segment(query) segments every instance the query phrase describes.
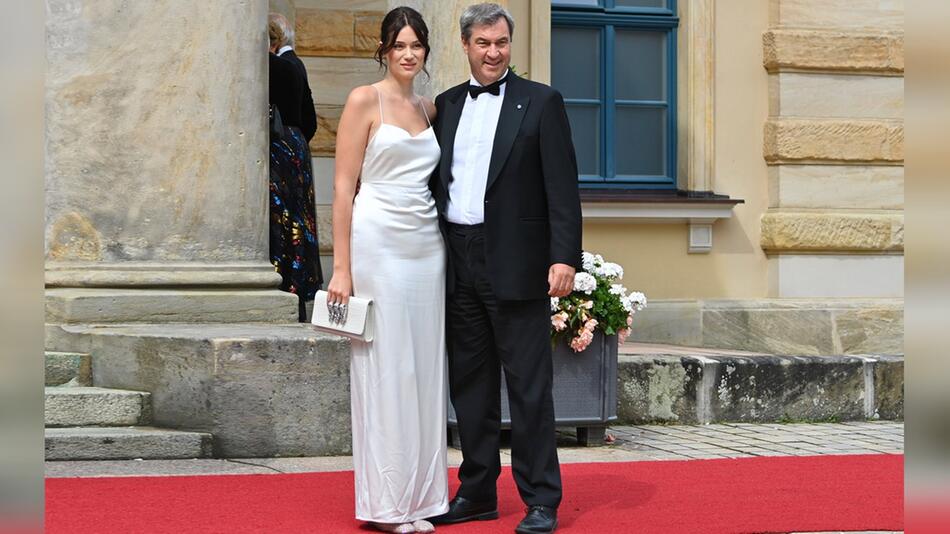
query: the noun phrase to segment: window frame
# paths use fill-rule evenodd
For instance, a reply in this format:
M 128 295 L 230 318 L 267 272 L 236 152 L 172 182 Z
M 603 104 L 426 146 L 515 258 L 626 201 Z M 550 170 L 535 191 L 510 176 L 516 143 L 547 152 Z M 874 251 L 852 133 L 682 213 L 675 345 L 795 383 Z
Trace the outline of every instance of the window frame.
M 676 14 L 677 0 L 669 0 L 669 8 L 617 7 L 614 0 L 599 0 L 599 6 L 573 5 L 551 1 L 551 27 L 584 28 L 598 30 L 602 53 L 600 60 L 600 99 L 565 99 L 565 104 L 586 105 L 598 104 L 601 108 L 599 133 L 601 144 L 598 160 L 599 175 L 578 175 L 579 186 L 584 189 L 677 190 L 677 45 L 679 18 Z M 615 87 L 614 66 L 616 28 L 649 31 L 664 30 L 666 35 L 667 73 L 665 100 L 650 101 L 642 100 L 620 100 L 619 106 L 634 108 L 667 109 L 666 140 L 668 149 L 665 162 L 667 175 L 616 175 L 616 118 L 618 101 L 614 96 Z

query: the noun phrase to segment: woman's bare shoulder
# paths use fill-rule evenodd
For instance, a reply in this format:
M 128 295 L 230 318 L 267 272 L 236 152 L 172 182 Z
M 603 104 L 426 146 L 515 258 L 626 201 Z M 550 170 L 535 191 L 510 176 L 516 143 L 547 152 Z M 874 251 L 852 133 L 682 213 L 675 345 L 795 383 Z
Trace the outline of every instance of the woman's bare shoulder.
M 351 90 L 347 99 L 346 105 L 358 108 L 366 108 L 370 106 L 375 106 L 379 97 L 376 89 L 370 85 L 366 85 L 362 86 L 359 86 Z

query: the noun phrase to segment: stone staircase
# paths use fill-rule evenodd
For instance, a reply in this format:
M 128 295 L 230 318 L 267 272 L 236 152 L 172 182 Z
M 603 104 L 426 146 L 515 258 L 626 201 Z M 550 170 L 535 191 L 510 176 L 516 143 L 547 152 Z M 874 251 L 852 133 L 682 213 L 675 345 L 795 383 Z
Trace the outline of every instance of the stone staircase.
M 151 427 L 151 396 L 148 392 L 92 387 L 92 360 L 89 354 L 58 352 L 46 352 L 45 423 L 45 448 L 47 460 L 159 459 L 210 457 L 211 453 L 211 434 Z

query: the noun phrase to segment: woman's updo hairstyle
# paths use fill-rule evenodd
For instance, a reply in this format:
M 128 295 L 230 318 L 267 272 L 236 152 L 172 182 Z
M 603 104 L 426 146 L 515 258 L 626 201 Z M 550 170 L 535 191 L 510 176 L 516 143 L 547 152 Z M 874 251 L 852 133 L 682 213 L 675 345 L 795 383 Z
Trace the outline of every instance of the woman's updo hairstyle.
M 385 55 L 395 47 L 398 34 L 404 27 L 408 26 L 412 28 L 425 51 L 423 71 L 428 75 L 425 65 L 430 51 L 429 38 L 429 32 L 421 14 L 411 7 L 403 6 L 395 8 L 388 12 L 382 21 L 380 35 L 380 43 L 374 57 L 381 67 L 384 67 L 383 59 Z

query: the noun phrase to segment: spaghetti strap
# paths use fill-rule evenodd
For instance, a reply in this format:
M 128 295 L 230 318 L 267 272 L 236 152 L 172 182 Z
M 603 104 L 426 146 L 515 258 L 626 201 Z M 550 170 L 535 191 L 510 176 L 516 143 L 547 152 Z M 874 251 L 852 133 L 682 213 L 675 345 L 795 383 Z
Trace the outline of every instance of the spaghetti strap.
M 431 123 L 422 98 L 420 97 L 419 99 L 419 103 L 423 113 L 427 121 L 428 126 L 431 127 Z
M 370 85 L 376 90 L 378 98 L 379 109 L 380 121 L 381 126 L 384 122 L 382 102 L 382 96 L 381 91 L 377 88 L 375 84 Z

